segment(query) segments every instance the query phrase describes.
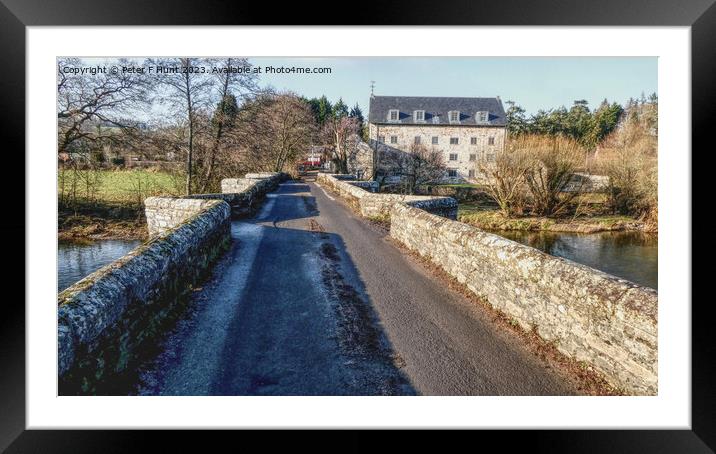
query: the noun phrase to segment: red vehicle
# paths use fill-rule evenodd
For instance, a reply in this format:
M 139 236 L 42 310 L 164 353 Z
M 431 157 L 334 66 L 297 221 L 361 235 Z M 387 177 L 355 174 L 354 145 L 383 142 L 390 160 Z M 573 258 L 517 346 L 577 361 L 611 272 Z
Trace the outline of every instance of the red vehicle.
M 321 158 L 317 156 L 315 157 L 311 156 L 305 161 L 300 164 L 300 166 L 307 170 L 315 169 L 316 168 L 320 167 L 321 163 Z

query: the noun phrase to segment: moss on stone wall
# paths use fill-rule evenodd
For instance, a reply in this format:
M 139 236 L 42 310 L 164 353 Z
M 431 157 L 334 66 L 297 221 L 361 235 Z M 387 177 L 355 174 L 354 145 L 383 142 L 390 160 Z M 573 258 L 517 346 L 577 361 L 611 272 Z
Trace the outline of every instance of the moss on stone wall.
M 174 325 L 186 308 L 192 288 L 207 278 L 213 264 L 231 245 L 231 216 L 238 209 L 252 210 L 268 191 L 272 190 L 286 177 L 282 174 L 257 176 L 249 181 L 242 193 L 207 194 L 182 198 L 150 198 L 145 201 L 148 224 L 153 235 L 148 241 L 125 256 L 93 273 L 58 295 L 58 344 L 59 394 L 127 394 L 136 380 L 137 365 L 155 355 L 161 339 Z

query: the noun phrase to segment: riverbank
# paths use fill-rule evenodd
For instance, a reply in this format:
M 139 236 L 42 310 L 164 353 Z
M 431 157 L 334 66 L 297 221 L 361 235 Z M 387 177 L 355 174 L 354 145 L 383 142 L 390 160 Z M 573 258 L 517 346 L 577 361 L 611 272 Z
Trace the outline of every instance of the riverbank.
M 554 218 L 535 216 L 507 217 L 495 207 L 488 207 L 466 203 L 459 205 L 458 220 L 485 230 L 570 232 L 575 233 L 590 233 L 622 231 L 639 231 L 653 233 L 657 233 L 657 227 L 628 216 L 620 215 L 587 213 L 575 216 L 570 215 Z
M 104 239 L 139 240 L 146 240 L 148 236 L 146 220 L 142 209 L 131 205 L 102 203 L 90 205 L 79 205 L 75 209 L 61 208 L 58 213 L 58 241 L 83 242 Z
M 145 240 L 148 236 L 143 206 L 143 200 L 152 195 L 176 195 L 179 191 L 176 175 L 157 169 L 93 170 L 77 170 L 60 168 L 58 172 L 58 237 L 59 241 L 81 242 L 110 239 L 125 240 Z
M 658 227 L 656 222 L 624 215 L 612 214 L 608 210 L 606 195 L 601 193 L 587 193 L 579 195 L 568 208 L 566 213 L 557 217 L 533 216 L 505 216 L 499 209 L 493 198 L 489 195 L 484 186 L 473 184 L 451 184 L 447 185 L 422 186 L 419 189 L 418 194 L 447 196 L 455 198 L 459 202 L 458 221 L 489 231 L 536 231 L 570 233 L 588 233 L 634 231 L 650 233 L 657 233 Z M 389 186 L 381 190 L 390 193 L 397 190 Z M 656 220 L 655 212 L 651 217 Z

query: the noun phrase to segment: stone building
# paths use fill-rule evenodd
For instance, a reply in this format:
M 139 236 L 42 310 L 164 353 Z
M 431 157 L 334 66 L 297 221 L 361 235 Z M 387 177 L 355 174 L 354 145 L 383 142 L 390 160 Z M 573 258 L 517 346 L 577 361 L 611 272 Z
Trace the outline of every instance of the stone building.
M 378 175 L 382 173 L 398 178 L 390 165 L 400 153 L 409 153 L 415 143 L 441 153 L 447 169 L 443 182 L 480 182 L 479 162 L 494 162 L 495 155 L 504 145 L 506 129 L 506 115 L 500 98 L 434 97 L 372 96 L 370 100 L 369 119 L 369 129 L 370 145 L 378 162 L 376 167 Z

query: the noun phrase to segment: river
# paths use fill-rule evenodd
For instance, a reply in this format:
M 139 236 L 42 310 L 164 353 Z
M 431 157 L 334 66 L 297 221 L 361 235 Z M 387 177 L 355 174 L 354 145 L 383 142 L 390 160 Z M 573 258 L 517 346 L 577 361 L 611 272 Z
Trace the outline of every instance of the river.
M 658 244 L 657 235 L 638 232 L 609 232 L 586 234 L 547 232 L 495 231 L 494 233 L 535 248 L 552 255 L 565 258 L 654 289 L 658 287 Z M 62 242 L 58 244 L 58 291 L 62 291 L 89 274 L 119 258 L 141 244 L 141 240 L 98 240 L 87 244 Z
M 656 234 L 648 234 L 640 232 L 606 232 L 590 234 L 551 232 L 496 231 L 494 233 L 535 248 L 554 256 L 562 257 L 628 280 L 641 285 L 657 289 L 658 285 L 658 239 Z
M 139 240 L 98 240 L 88 243 L 60 242 L 58 246 L 58 291 L 62 291 L 93 272 L 121 257 L 143 242 Z

